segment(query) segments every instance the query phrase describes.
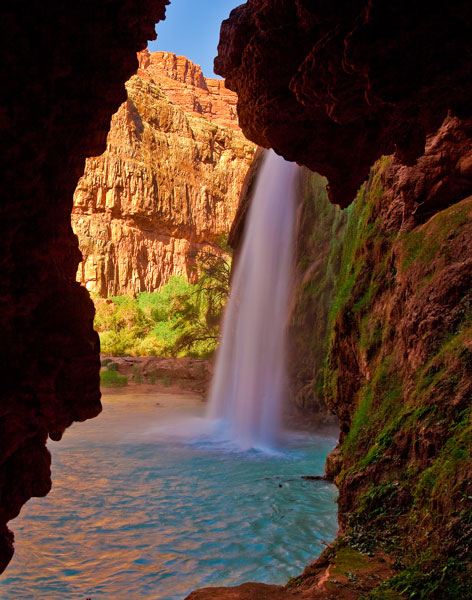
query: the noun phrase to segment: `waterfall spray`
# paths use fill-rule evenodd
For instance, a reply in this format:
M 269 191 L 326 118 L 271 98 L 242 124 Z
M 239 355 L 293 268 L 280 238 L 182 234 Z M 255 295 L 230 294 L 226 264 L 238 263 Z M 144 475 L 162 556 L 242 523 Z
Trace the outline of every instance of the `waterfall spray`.
M 229 435 L 242 449 L 271 447 L 277 440 L 280 428 L 282 402 L 286 387 L 285 353 L 286 349 L 286 330 L 291 284 L 294 238 L 295 208 L 295 178 L 298 167 L 269 151 L 264 159 L 248 214 L 243 244 L 234 275 L 230 295 L 223 322 L 222 337 L 218 353 L 210 394 L 209 417 L 222 420 L 228 429 Z

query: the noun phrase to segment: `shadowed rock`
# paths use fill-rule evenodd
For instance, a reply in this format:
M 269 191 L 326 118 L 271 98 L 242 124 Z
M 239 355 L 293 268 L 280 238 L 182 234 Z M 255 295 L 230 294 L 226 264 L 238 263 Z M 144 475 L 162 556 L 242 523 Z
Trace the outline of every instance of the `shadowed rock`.
M 450 110 L 462 119 L 471 116 L 472 82 L 470 78 L 472 28 L 472 4 L 459 0 L 433 6 L 426 1 L 385 3 L 378 0 L 365 1 L 317 2 L 282 0 L 275 4 L 268 0 L 249 0 L 246 4 L 236 8 L 222 25 L 215 71 L 225 77 L 226 86 L 239 94 L 238 110 L 241 126 L 246 135 L 261 146 L 273 148 L 287 159 L 303 164 L 328 177 L 330 201 L 345 207 L 351 202 L 374 161 L 382 155 L 395 152 L 403 163 L 410 165 L 423 153 L 426 135 L 435 132 Z
M 137 68 L 136 52 L 144 48 L 147 40 L 155 38 L 154 23 L 164 17 L 167 0 L 81 0 L 42 2 L 34 0 L 27 3 L 10 3 L 1 9 L 2 68 L 1 129 L 3 142 L 1 160 L 3 169 L 0 217 L 0 251 L 2 270 L 0 285 L 0 328 L 2 332 L 1 365 L 2 397 L 0 414 L 0 573 L 6 567 L 13 553 L 13 537 L 6 526 L 7 521 L 17 516 L 23 504 L 32 496 L 44 496 L 50 488 L 50 455 L 45 446 L 47 437 L 57 440 L 71 423 L 93 417 L 100 412 L 98 335 L 92 329 L 94 311 L 88 293 L 74 281 L 81 255 L 70 224 L 73 192 L 87 156 L 103 153 L 111 115 L 126 98 L 124 83 Z

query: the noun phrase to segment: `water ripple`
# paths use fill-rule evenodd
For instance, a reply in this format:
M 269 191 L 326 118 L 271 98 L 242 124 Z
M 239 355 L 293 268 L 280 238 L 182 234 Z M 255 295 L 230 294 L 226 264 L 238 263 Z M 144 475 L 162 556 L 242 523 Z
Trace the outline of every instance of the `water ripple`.
M 335 487 L 325 482 L 301 480 L 301 475 L 322 473 L 325 457 L 335 442 L 331 437 L 293 436 L 280 453 L 272 454 L 234 452 L 198 432 L 190 441 L 179 436 L 174 417 L 191 414 L 196 418 L 203 408 L 191 398 L 159 397 L 160 410 L 155 409 L 156 396 L 110 396 L 104 398 L 104 412 L 98 419 L 70 428 L 61 444 L 52 443 L 54 486 L 48 498 L 30 500 L 12 526 L 16 535 L 17 549 L 14 559 L 0 582 L 0 595 L 3 600 L 76 600 L 92 599 L 181 600 L 194 588 L 211 585 L 234 585 L 249 580 L 282 583 L 297 573 L 322 550 L 324 542 L 332 540 L 336 532 Z

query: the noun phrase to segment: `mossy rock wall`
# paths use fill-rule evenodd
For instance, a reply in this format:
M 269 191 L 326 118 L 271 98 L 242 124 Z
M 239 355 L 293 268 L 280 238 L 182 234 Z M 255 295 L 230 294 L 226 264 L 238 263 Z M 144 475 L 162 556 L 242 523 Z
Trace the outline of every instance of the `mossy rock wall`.
M 329 318 L 340 267 L 343 231 L 348 214 L 329 202 L 326 189 L 327 179 L 303 167 L 299 181 L 299 198 L 294 300 L 290 321 L 289 337 L 290 347 L 288 354 L 291 385 L 296 404 L 301 408 L 322 412 L 327 410 L 324 399 L 323 376 L 329 339 Z
M 337 542 L 371 554 L 387 553 L 396 574 L 365 598 L 472 598 L 472 582 L 470 566 L 472 543 L 472 414 L 472 197 L 465 198 L 418 224 L 402 202 L 387 202 L 400 171 L 390 158 L 383 158 L 376 164 L 353 205 L 347 211 L 347 221 L 343 230 L 340 266 L 329 317 L 329 349 L 325 371 L 324 394 L 330 409 L 336 413 L 341 425 L 340 448 L 342 460 L 335 480 L 339 488 L 339 519 L 344 538 Z

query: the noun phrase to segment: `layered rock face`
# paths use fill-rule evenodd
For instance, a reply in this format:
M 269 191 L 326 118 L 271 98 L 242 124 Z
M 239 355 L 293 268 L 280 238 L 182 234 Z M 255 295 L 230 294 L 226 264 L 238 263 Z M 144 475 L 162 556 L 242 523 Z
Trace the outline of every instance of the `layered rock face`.
M 92 329 L 93 306 L 86 292 L 75 280 L 80 254 L 70 223 L 73 192 L 82 171 L 85 157 L 103 152 L 111 115 L 126 98 L 124 83 L 137 68 L 136 52 L 144 48 L 147 40 L 155 38 L 154 23 L 164 17 L 167 0 L 156 0 L 40 2 L 34 0 L 27 5 L 11 3 L 1 8 L 2 66 L 1 128 L 3 141 L 1 159 L 3 168 L 0 237 L 2 272 L 0 284 L 2 347 L 1 365 L 2 397 L 0 414 L 0 572 L 7 566 L 13 552 L 13 536 L 6 526 L 30 497 L 45 495 L 51 486 L 49 453 L 46 447 L 47 436 L 57 440 L 71 423 L 93 417 L 100 412 L 98 335 Z
M 253 158 L 255 145 L 245 139 L 238 126 L 235 109 L 236 95 L 225 88 L 221 81 L 204 78 L 199 67 L 183 57 L 164 52 L 150 53 L 146 50 L 138 54 L 140 69 L 126 84 L 128 98 L 112 118 L 106 152 L 99 157 L 87 159 L 85 170 L 75 192 L 72 222 L 83 256 L 77 278 L 91 291 L 103 296 L 137 293 L 143 291 L 155 291 L 173 275 L 185 275 L 192 280 L 196 254 L 201 250 L 213 249 L 219 236 L 229 231 L 236 210 L 243 181 Z
M 238 109 L 241 127 L 248 137 L 264 147 L 272 147 L 287 159 L 296 161 L 328 177 L 330 200 L 345 207 L 352 201 L 374 162 L 383 154 L 396 152 L 401 161 L 411 164 L 422 154 L 426 135 L 435 132 L 450 109 L 462 119 L 471 116 L 472 83 L 469 75 L 472 25 L 472 6 L 464 0 L 455 0 L 434 8 L 427 1 L 385 3 L 380 0 L 332 1 L 281 0 L 275 4 L 269 0 L 250 0 L 233 11 L 229 19 L 223 22 L 215 69 L 225 80 L 226 86 L 238 93 Z

